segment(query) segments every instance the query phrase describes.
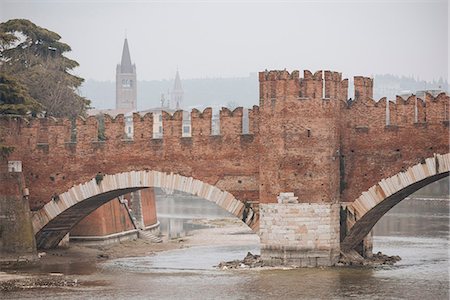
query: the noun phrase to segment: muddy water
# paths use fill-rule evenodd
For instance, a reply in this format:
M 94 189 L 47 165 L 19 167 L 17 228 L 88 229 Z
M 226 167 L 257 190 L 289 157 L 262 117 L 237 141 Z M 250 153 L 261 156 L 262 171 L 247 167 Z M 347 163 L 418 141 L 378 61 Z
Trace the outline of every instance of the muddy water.
M 449 299 L 449 243 L 449 201 L 435 201 L 405 200 L 382 219 L 375 229 L 374 250 L 391 255 L 400 255 L 403 259 L 395 266 L 368 269 L 360 268 L 339 268 L 254 271 L 256 270 L 228 271 L 216 270 L 213 266 L 223 260 L 239 259 L 244 257 L 248 250 L 258 254 L 259 249 L 253 238 L 249 244 L 224 245 L 212 245 L 168 251 L 149 257 L 117 259 L 94 267 L 92 274 L 79 277 L 85 280 L 93 280 L 94 284 L 71 288 L 30 290 L 6 294 L 7 298 L 52 299 L 248 299 L 345 299 L 349 298 L 382 299 Z M 199 218 L 205 215 L 210 218 L 223 217 L 220 211 L 213 212 L 205 207 L 205 202 L 179 200 L 174 199 L 165 203 L 158 201 L 163 233 L 174 237 L 190 235 L 197 225 L 193 226 L 191 221 L 186 218 Z M 177 221 L 170 226 L 170 218 Z

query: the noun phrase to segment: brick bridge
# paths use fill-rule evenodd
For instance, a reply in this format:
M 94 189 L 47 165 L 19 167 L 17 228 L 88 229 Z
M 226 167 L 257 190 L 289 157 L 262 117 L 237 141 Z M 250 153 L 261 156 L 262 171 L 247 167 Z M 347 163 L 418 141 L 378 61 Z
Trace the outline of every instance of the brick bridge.
M 372 99 L 373 80 L 365 77 L 354 77 L 355 99 L 348 102 L 348 79 L 342 79 L 340 73 L 327 71 L 305 72 L 301 78 L 298 71 L 259 72 L 260 90 L 260 103 L 248 111 L 249 134 L 242 134 L 243 108 L 232 111 L 224 108 L 220 111 L 220 135 L 212 135 L 212 111 L 209 107 L 202 112 L 194 109 L 191 113 L 191 137 L 182 137 L 183 111 L 176 111 L 173 116 L 163 112 L 163 138 L 152 138 L 153 114 L 133 114 L 134 134 L 132 139 L 124 139 L 125 120 L 122 114 L 116 117 L 104 116 L 104 140 L 99 140 L 98 118 L 78 119 L 74 122 L 49 118 L 41 119 L 1 118 L 1 127 L 4 144 L 15 146 L 8 161 L 22 161 L 23 169 L 20 188 L 29 188 L 29 205 L 32 211 L 31 218 L 37 244 L 41 248 L 53 248 L 81 219 L 112 199 L 125 194 L 149 187 L 160 187 L 188 192 L 215 202 L 241 219 L 260 234 L 263 258 L 275 263 L 305 265 L 333 265 L 341 252 L 347 253 L 356 249 L 363 255 L 364 239 L 379 219 L 391 208 L 411 193 L 432 182 L 449 175 L 449 97 L 443 93 L 435 97 L 427 93 L 421 99 L 411 95 L 407 100 L 397 96 L 396 102 Z M 293 193 L 300 203 L 277 203 L 277 195 L 288 192 Z M 2 188 L 3 199 L 15 193 L 22 195 L 20 189 Z M 3 172 L 3 179 L 13 175 Z

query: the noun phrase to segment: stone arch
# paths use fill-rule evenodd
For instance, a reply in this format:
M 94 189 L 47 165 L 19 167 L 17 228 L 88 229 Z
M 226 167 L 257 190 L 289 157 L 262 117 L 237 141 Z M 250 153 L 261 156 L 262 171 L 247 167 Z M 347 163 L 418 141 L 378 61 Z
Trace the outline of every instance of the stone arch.
M 34 213 L 32 217 L 32 222 L 38 248 L 47 249 L 56 247 L 63 237 L 80 221 L 86 216 L 105 203 L 115 198 L 144 188 L 155 187 L 186 192 L 206 199 L 215 203 L 245 222 L 254 231 L 258 222 L 258 216 L 251 209 L 246 211 L 244 221 L 243 219 L 245 207 L 244 203 L 236 199 L 233 195 L 214 186 L 193 178 L 171 173 L 169 174 L 157 171 L 132 171 L 109 175 L 100 175 L 85 183 L 74 186 L 67 191 L 56 196 L 42 208 Z
M 374 226 L 383 215 L 401 201 L 411 194 L 423 187 L 433 182 L 443 178 L 449 176 L 450 166 L 450 152 L 442 155 L 436 153 L 434 157 L 428 158 L 423 162 L 411 167 L 406 170 L 388 178 L 382 180 L 364 192 L 352 203 L 347 206 L 346 222 L 345 222 L 347 234 L 341 243 L 341 251 L 345 253 L 353 249 L 367 236 Z

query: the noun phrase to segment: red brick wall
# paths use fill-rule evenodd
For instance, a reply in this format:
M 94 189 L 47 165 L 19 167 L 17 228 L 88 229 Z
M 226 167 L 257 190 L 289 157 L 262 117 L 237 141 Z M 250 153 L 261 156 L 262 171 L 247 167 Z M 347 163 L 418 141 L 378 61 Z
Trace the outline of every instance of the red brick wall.
M 192 138 L 181 138 L 181 112 L 171 116 L 163 113 L 164 139 L 150 139 L 154 121 L 151 114 L 144 116 L 134 115 L 135 127 L 134 141 L 123 140 L 124 123 L 123 116 L 105 118 L 106 142 L 97 141 L 97 120 L 93 117 L 77 120 L 77 143 L 70 143 L 70 124 L 67 120 L 39 119 L 26 120 L 5 118 L 1 120 L 3 142 L 16 147 L 10 159 L 22 160 L 25 178 L 30 191 L 30 207 L 37 210 L 50 200 L 53 194 L 60 194 L 75 185 L 91 180 L 99 172 L 110 174 L 134 170 L 154 170 L 190 176 L 213 185 L 224 186 L 238 199 L 275 203 L 277 193 L 293 191 L 304 202 L 352 201 L 362 192 L 385 177 L 391 176 L 433 154 L 448 152 L 448 118 L 449 96 L 441 95 L 435 98 L 428 94 L 418 107 L 419 123 L 414 123 L 415 97 L 390 104 L 391 126 L 385 126 L 386 101 L 375 102 L 371 99 L 373 83 L 370 78 L 356 77 L 355 82 L 358 97 L 351 106 L 347 105 L 348 81 L 335 72 L 304 72 L 302 79 L 298 72 L 273 71 L 260 73 L 260 106 L 249 111 L 251 135 L 240 135 L 242 109 L 231 112 L 226 109 L 221 111 L 221 136 L 211 136 L 211 109 L 192 110 Z M 323 76 L 325 80 L 325 100 L 323 97 Z
M 124 206 L 120 203 L 117 198 L 104 204 L 81 221 L 70 231 L 70 234 L 74 236 L 102 236 L 134 229 L 134 227 Z
M 141 201 L 143 216 L 145 226 L 148 226 L 153 225 L 157 223 L 157 217 L 156 213 L 155 196 L 154 189 L 152 188 L 147 188 L 149 189 L 145 189 L 141 190 Z
M 71 235 L 80 236 L 102 236 L 120 232 L 135 229 L 124 206 L 116 199 L 115 199 L 100 207 L 77 224 L 71 231 Z M 141 201 L 144 223 L 147 226 L 156 224 L 157 220 L 155 201 L 155 196 L 153 188 L 149 188 L 141 190 Z M 131 195 L 129 193 L 123 197 L 128 200 L 130 204 Z M 132 204 L 130 207 L 133 209 Z

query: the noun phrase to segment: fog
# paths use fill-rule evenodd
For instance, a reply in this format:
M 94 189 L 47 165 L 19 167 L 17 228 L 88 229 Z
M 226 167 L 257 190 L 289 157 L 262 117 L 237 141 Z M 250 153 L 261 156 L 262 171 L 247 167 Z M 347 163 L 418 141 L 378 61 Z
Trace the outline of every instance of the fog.
M 73 51 L 68 55 L 81 64 L 74 72 L 87 79 L 115 80 L 115 65 L 120 61 L 123 40 L 126 35 L 129 41 L 132 60 L 136 63 L 138 78 L 144 80 L 172 78 L 178 66 L 183 78 L 202 78 L 246 76 L 250 73 L 266 69 L 329 69 L 343 72 L 346 78 L 354 75 L 391 74 L 413 76 L 428 80 L 448 77 L 448 4 L 446 0 L 400 1 L 373 0 L 369 1 L 229 1 L 110 1 L 18 1 L 0 0 L 0 21 L 15 18 L 27 18 L 39 25 L 59 33 L 64 41 L 70 45 Z

